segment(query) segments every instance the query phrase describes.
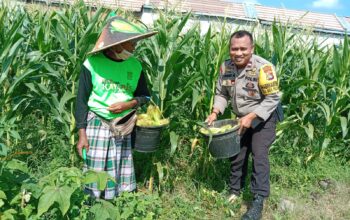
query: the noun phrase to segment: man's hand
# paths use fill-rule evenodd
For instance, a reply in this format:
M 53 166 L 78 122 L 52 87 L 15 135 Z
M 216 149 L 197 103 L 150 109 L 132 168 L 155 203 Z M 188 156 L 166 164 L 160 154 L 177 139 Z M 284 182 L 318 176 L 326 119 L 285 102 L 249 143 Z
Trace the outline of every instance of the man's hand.
M 217 120 L 217 114 L 213 112 L 213 113 L 210 114 L 205 121 L 206 123 L 207 121 L 208 125 L 211 125 L 213 121 Z
M 252 122 L 257 116 L 254 112 L 250 113 L 239 119 L 240 127 L 238 131 L 239 136 L 240 135 L 244 135 L 242 134 L 246 131 L 245 130 L 251 127 Z
M 117 114 L 115 113 L 120 113 L 126 110 L 133 108 L 135 105 L 136 107 L 137 101 L 135 100 L 130 100 L 132 101 L 124 102 L 118 102 L 111 105 L 106 109 L 109 110 L 111 112 Z
M 77 149 L 78 153 L 80 156 L 81 158 L 82 156 L 82 149 L 85 148 L 88 153 L 89 147 L 88 141 L 87 139 L 86 130 L 82 128 L 80 129 L 79 130 L 79 140 L 77 145 Z
M 219 110 L 215 108 L 214 108 L 212 112 L 207 118 L 207 119 L 204 121 L 208 123 L 208 125 L 211 125 L 213 121 L 217 120 L 217 117 L 219 113 Z

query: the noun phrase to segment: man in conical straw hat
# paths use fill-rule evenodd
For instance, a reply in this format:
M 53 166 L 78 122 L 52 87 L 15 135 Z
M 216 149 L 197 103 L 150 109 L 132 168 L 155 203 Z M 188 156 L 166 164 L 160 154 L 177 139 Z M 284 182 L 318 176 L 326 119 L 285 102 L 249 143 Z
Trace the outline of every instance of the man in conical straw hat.
M 135 124 L 136 118 L 135 109 L 148 101 L 149 95 L 144 74 L 140 63 L 132 54 L 135 48 L 137 41 L 152 36 L 158 32 L 149 31 L 144 27 L 126 20 L 117 16 L 113 16 L 108 19 L 107 23 L 89 56 L 84 63 L 80 75 L 76 110 L 75 115 L 77 127 L 79 130 L 79 140 L 77 146 L 77 150 L 80 156 L 86 151 L 85 170 L 105 171 L 114 178 L 114 181 L 108 180 L 107 185 L 104 191 L 99 191 L 97 183 L 86 184 L 85 191 L 89 194 L 97 198 L 112 199 L 120 193 L 124 191 L 135 191 L 136 185 L 132 154 L 131 149 L 131 132 Z

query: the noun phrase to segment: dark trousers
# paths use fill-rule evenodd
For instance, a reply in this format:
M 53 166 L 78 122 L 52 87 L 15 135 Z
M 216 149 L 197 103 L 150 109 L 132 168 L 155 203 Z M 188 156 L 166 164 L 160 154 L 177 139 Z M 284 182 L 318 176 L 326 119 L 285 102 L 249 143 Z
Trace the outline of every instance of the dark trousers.
M 273 112 L 271 117 L 265 122 L 260 123 L 255 129 L 251 128 L 247 129 L 243 135 L 241 139 L 241 150 L 239 154 L 231 158 L 230 157 L 231 165 L 231 170 L 229 183 L 230 193 L 233 193 L 239 195 L 241 190 L 245 186 L 245 181 L 248 171 L 248 162 L 249 154 L 252 153 L 252 165 L 251 188 L 252 193 L 261 195 L 268 198 L 270 191 L 270 183 L 269 179 L 270 173 L 269 157 L 268 159 L 269 148 L 274 141 L 276 136 L 276 131 L 275 133 L 277 117 Z

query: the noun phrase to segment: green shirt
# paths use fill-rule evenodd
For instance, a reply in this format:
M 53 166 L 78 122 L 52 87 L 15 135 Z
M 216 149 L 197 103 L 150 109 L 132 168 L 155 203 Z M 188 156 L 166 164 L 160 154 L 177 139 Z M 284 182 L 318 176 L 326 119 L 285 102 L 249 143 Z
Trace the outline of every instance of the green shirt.
M 89 109 L 105 119 L 112 119 L 124 116 L 132 110 L 127 110 L 117 114 L 111 113 L 107 108 L 114 103 L 119 102 L 125 102 L 133 99 L 133 94 L 137 87 L 138 82 L 142 69 L 140 62 L 134 57 L 130 57 L 129 59 L 120 62 L 114 61 L 108 58 L 102 53 L 99 53 L 90 57 L 84 62 L 84 66 L 91 72 L 92 88 L 88 103 Z

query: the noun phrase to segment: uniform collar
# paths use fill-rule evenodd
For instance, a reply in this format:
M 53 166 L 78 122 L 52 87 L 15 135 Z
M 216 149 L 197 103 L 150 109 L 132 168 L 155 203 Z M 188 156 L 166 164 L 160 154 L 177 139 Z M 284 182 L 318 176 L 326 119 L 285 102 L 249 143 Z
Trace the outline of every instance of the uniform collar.
M 249 61 L 245 67 L 242 69 L 248 70 L 253 69 L 255 65 L 255 63 L 253 57 L 255 55 L 252 55 Z

